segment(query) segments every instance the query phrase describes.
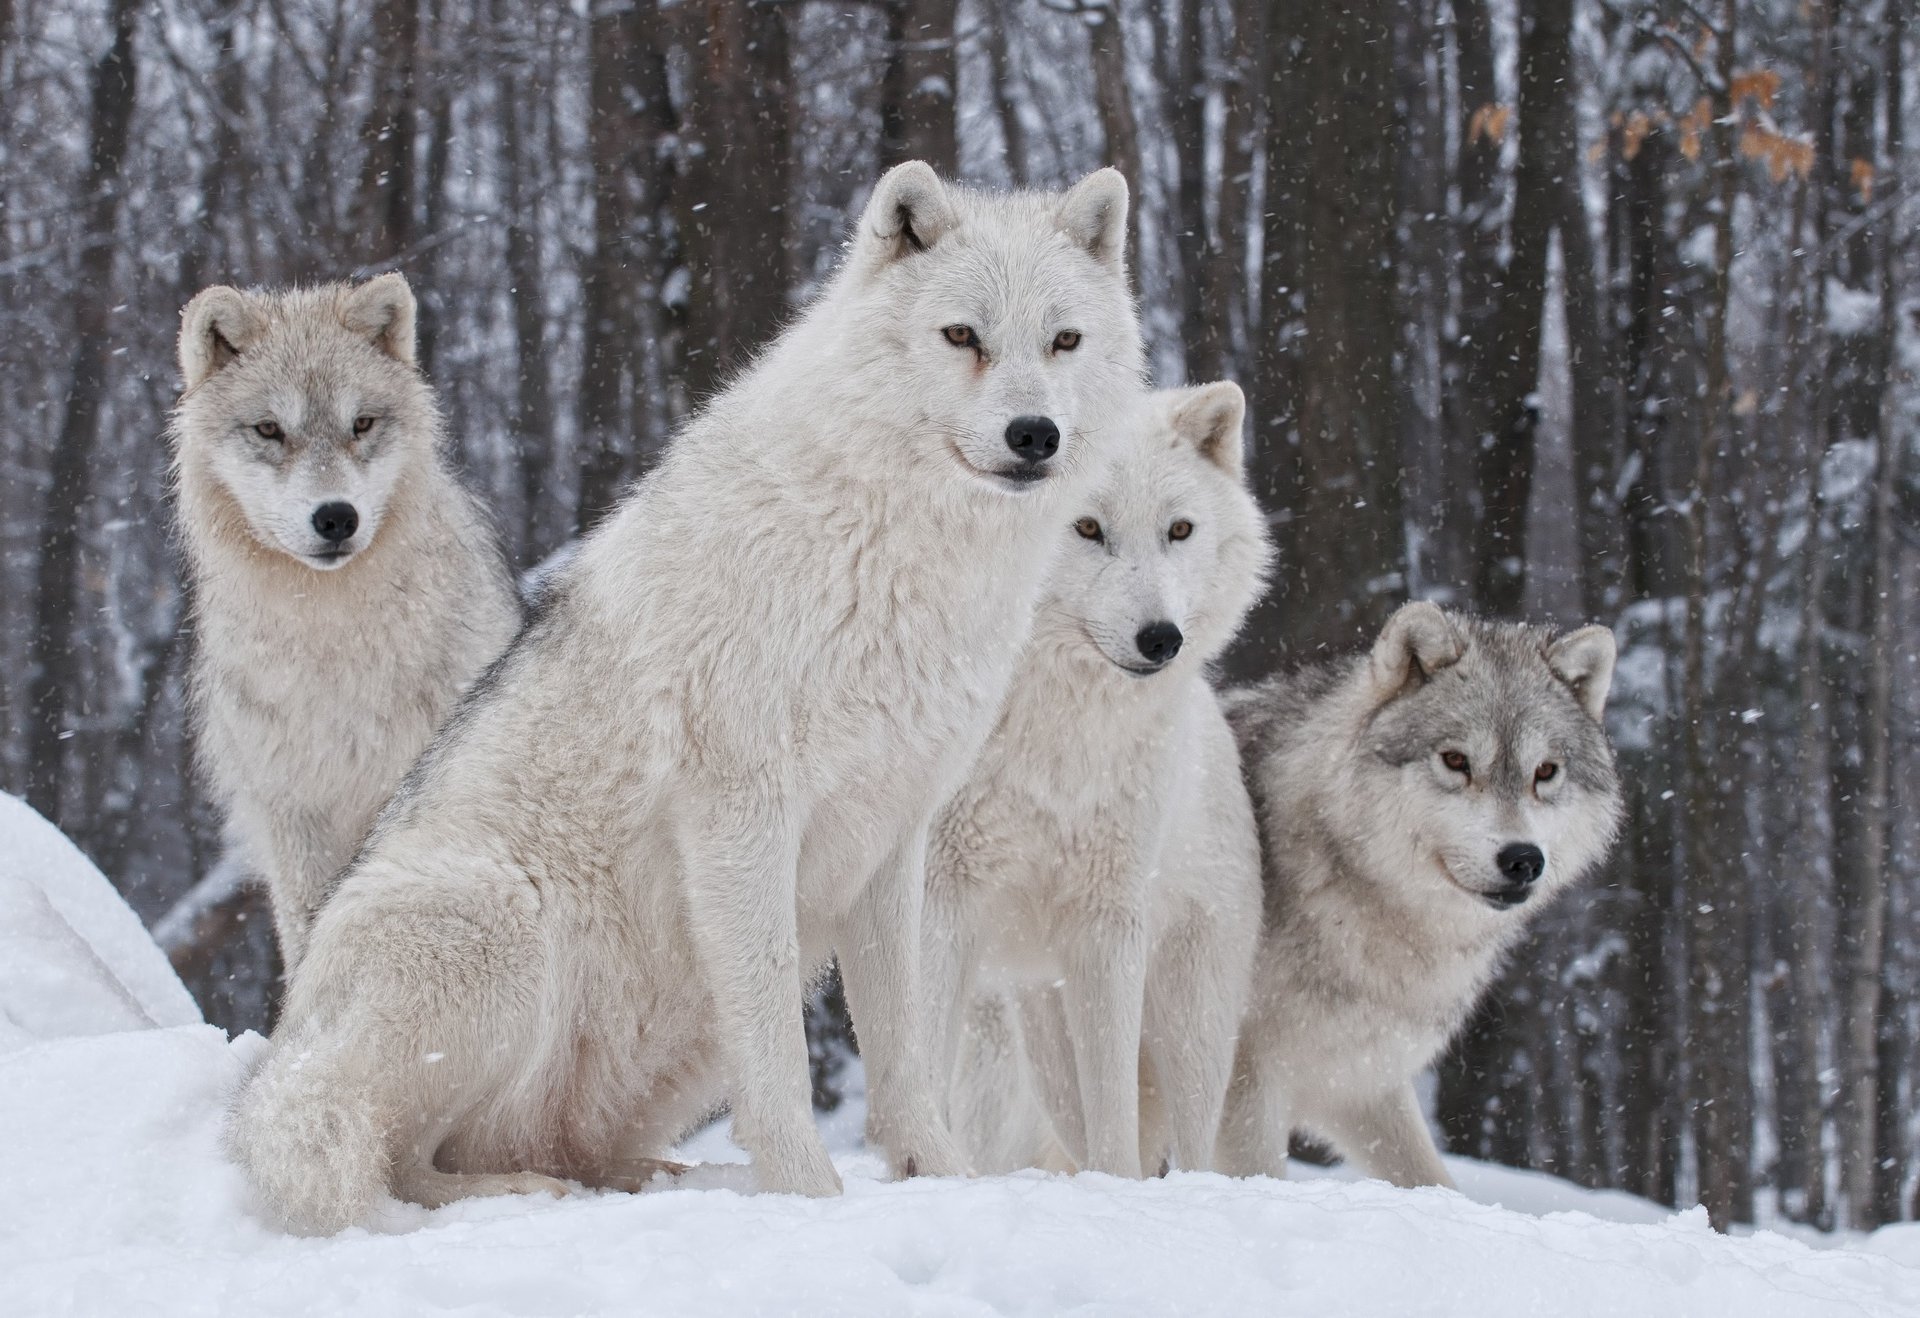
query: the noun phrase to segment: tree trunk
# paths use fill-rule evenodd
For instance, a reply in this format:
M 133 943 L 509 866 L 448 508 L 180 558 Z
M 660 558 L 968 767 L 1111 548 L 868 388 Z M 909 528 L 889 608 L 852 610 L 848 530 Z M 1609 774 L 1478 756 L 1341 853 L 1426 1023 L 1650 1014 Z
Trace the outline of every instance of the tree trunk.
M 671 210 L 675 189 L 673 165 L 667 146 L 679 124 L 669 96 L 662 20 L 656 0 L 643 0 L 629 7 L 597 7 L 588 28 L 591 52 L 589 148 L 594 200 L 594 245 L 583 272 L 583 365 L 577 403 L 581 465 L 575 523 L 582 532 L 594 526 L 614 505 L 638 466 L 637 441 L 645 426 L 641 407 L 623 407 L 629 387 L 637 394 L 641 383 L 635 367 L 635 342 L 645 337 L 657 338 L 664 284 L 676 254 Z
M 1477 455 L 1480 504 L 1475 553 L 1475 600 L 1484 614 L 1515 618 L 1523 607 L 1526 575 L 1526 519 L 1531 492 L 1538 410 L 1536 400 L 1550 235 L 1560 208 L 1556 178 L 1571 170 L 1571 0 L 1533 0 L 1521 6 L 1519 44 L 1518 160 L 1507 240 L 1511 253 L 1492 288 L 1482 336 L 1470 346 L 1469 395 L 1485 402 L 1478 432 L 1468 436 Z M 1499 244 L 1498 232 L 1485 232 L 1482 240 Z
M 785 317 L 789 272 L 787 251 L 790 144 L 795 112 L 785 15 L 774 3 L 706 0 L 687 7 L 684 22 L 704 21 L 704 40 L 693 44 L 683 136 L 687 163 L 676 206 L 683 251 L 691 282 L 686 315 L 685 374 L 688 392 L 697 403 L 715 394 L 752 351 L 773 338 Z
M 1251 469 L 1253 485 L 1275 527 L 1279 561 L 1273 588 L 1254 612 L 1228 667 L 1244 676 L 1271 671 L 1277 644 L 1307 656 L 1330 646 L 1343 651 L 1375 632 L 1405 591 L 1405 539 L 1402 525 L 1399 402 L 1394 360 L 1399 337 L 1396 281 L 1392 270 L 1399 125 L 1395 112 L 1391 41 L 1379 18 L 1339 8 L 1276 4 L 1269 9 L 1271 66 L 1265 81 L 1265 222 L 1258 326 L 1249 376 L 1255 438 Z
M 74 353 L 64 418 L 50 466 L 35 579 L 35 620 L 29 648 L 27 800 L 41 813 L 67 832 L 75 831 L 66 803 L 66 741 L 74 733 L 68 722 L 74 642 L 85 591 L 80 554 L 89 483 L 109 378 L 122 163 L 126 155 L 136 94 L 135 38 L 139 7 L 134 0 L 112 0 L 112 45 L 93 68 L 84 218 L 86 241 L 79 256 L 72 326 Z
M 365 149 L 358 193 L 356 247 L 367 264 L 387 264 L 403 258 L 414 241 L 415 165 L 418 96 L 415 61 L 419 45 L 420 20 L 418 0 L 384 0 L 373 9 L 374 95 L 359 133 Z
M 887 0 L 888 56 L 882 91 L 881 118 L 881 168 L 914 159 L 924 160 L 945 178 L 958 173 L 956 94 L 958 83 L 955 23 L 956 0 Z
M 519 562 L 534 565 L 552 548 L 546 510 L 553 500 L 547 483 L 556 466 L 551 359 L 546 346 L 545 283 L 540 250 L 539 188 L 527 188 L 529 177 L 538 177 L 538 161 L 525 151 L 523 115 L 537 117 L 538 106 L 526 104 L 529 85 L 516 69 L 500 79 L 498 112 L 506 221 L 505 260 L 513 318 L 518 370 L 513 393 L 512 435 L 520 495 Z M 495 3 L 495 31 L 505 37 L 505 6 Z
M 1106 163 L 1121 172 L 1137 197 L 1144 184 L 1138 126 L 1128 75 L 1127 45 L 1121 0 L 1083 0 L 1081 9 L 1089 38 L 1094 82 L 1093 93 L 1106 147 Z M 1127 267 L 1137 276 L 1139 269 L 1138 223 L 1137 216 L 1127 229 Z

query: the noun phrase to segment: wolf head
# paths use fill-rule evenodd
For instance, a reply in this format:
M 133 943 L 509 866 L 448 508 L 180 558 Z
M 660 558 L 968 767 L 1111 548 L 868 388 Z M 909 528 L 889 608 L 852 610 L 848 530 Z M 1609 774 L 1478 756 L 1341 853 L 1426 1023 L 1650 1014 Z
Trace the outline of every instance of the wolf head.
M 923 162 L 907 162 L 884 175 L 863 212 L 840 286 L 854 309 L 852 344 L 880 390 L 891 395 L 906 452 L 894 456 L 1014 495 L 1047 482 L 1050 476 L 1088 467 L 1090 444 L 1141 391 L 1143 352 L 1124 265 L 1128 194 L 1124 179 L 1111 168 L 1095 172 L 1064 193 L 982 193 L 944 183 Z
M 1097 492 L 1077 509 L 1054 567 L 1037 625 L 1040 638 L 1092 650 L 1125 671 L 1145 677 L 1176 663 L 1205 664 L 1231 640 L 1262 586 L 1271 558 L 1264 520 L 1243 480 L 1241 429 L 1245 406 L 1241 388 L 1229 381 L 1155 392 L 1142 400 L 1128 428 L 1132 432 Z
M 1373 709 L 1365 727 L 1361 793 L 1391 821 L 1365 844 L 1397 853 L 1377 858 L 1443 900 L 1457 899 L 1499 912 L 1545 901 L 1603 856 L 1618 826 L 1621 799 L 1611 750 L 1601 723 L 1615 659 L 1614 635 L 1604 627 L 1590 626 L 1561 637 L 1527 626 L 1474 621 L 1423 602 L 1405 605 L 1387 622 L 1359 676 Z
M 390 273 L 358 286 L 340 285 L 282 292 L 244 291 L 219 285 L 202 290 L 185 308 L 178 348 L 184 387 L 173 427 L 181 476 L 205 478 L 229 496 L 255 540 L 318 570 L 340 569 L 374 540 L 395 490 L 408 467 L 434 444 L 438 426 L 431 391 L 414 366 L 415 300 L 403 276 Z

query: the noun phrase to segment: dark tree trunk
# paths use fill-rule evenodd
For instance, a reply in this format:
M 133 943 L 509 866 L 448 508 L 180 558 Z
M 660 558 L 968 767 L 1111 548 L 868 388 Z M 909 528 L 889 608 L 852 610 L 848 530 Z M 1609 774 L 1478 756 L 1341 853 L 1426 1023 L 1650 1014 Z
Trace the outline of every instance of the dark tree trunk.
M 637 394 L 642 383 L 635 369 L 636 344 L 658 326 L 665 273 L 676 257 L 671 209 L 675 188 L 673 165 L 667 146 L 679 123 L 669 96 L 662 18 L 655 0 L 643 0 L 630 7 L 597 7 L 589 28 L 591 55 L 589 149 L 594 194 L 594 246 L 583 272 L 583 368 L 577 404 L 581 465 L 575 524 L 586 531 L 610 510 L 637 469 L 642 408 L 623 406 L 629 388 Z
M 86 525 L 89 477 L 110 381 L 115 254 L 122 193 L 121 167 L 126 155 L 137 88 L 135 40 L 139 6 L 132 0 L 114 0 L 111 11 L 113 43 L 93 68 L 84 220 L 86 240 L 79 257 L 76 286 L 85 292 L 73 300 L 73 359 L 64 418 L 51 461 L 34 585 L 35 617 L 29 652 L 27 800 L 45 816 L 69 832 L 75 831 L 65 794 L 72 664 L 77 621 L 84 611 L 81 536 Z
M 418 0 L 385 0 L 374 7 L 373 34 L 374 85 L 372 102 L 359 132 L 364 146 L 357 212 L 356 250 L 366 264 L 384 264 L 403 259 L 414 240 L 415 169 L 414 151 L 417 134 L 418 96 L 415 63 L 419 45 L 420 19 Z
M 1394 368 L 1399 314 L 1392 260 L 1400 132 L 1393 92 L 1392 43 L 1379 18 L 1341 9 L 1278 4 L 1269 9 L 1271 64 L 1265 82 L 1266 212 L 1258 325 L 1250 374 L 1254 434 L 1251 479 L 1275 526 L 1279 560 L 1273 588 L 1253 615 L 1229 667 L 1248 674 L 1270 671 L 1279 646 L 1308 657 L 1330 646 L 1344 651 L 1375 631 L 1405 591 L 1398 391 Z
M 794 106 L 784 7 L 774 3 L 707 0 L 687 8 L 685 22 L 704 22 L 704 40 L 694 43 L 683 132 L 686 166 L 676 205 L 683 253 L 691 279 L 685 330 L 685 375 L 688 392 L 697 405 L 713 395 L 780 328 L 787 309 L 788 170 Z
M 945 178 L 957 173 L 956 91 L 958 84 L 955 23 L 956 0 L 887 0 L 889 54 L 882 91 L 881 120 L 881 164 L 883 168 L 911 159 L 924 160 Z

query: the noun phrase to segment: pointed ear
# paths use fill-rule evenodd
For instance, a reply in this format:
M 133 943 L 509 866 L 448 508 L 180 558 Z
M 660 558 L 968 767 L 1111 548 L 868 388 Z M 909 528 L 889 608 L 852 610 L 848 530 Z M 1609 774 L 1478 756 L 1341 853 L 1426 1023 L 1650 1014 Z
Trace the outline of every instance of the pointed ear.
M 1221 381 L 1177 391 L 1170 418 L 1176 434 L 1196 448 L 1202 456 L 1236 480 L 1241 479 L 1243 467 L 1242 429 L 1245 412 L 1245 399 L 1241 388 L 1232 381 Z
M 960 217 L 947 188 L 928 163 L 916 160 L 902 163 L 889 170 L 877 184 L 860 221 L 859 243 L 873 246 L 879 265 L 932 247 L 957 226 Z
M 1596 625 L 1582 628 L 1556 640 L 1546 648 L 1545 657 L 1554 675 L 1567 684 L 1588 714 L 1597 722 L 1602 721 L 1616 659 L 1616 640 L 1609 628 Z
M 396 272 L 382 275 L 349 291 L 341 307 L 341 318 L 347 328 L 370 339 L 374 346 L 403 364 L 411 366 L 415 361 L 416 300 L 405 277 Z
M 1108 166 L 1088 175 L 1066 192 L 1056 211 L 1056 222 L 1061 230 L 1103 264 L 1118 272 L 1124 268 L 1129 199 L 1128 187 L 1123 175 Z
M 177 355 L 185 390 L 190 391 L 232 362 L 257 340 L 266 323 L 246 293 L 229 286 L 211 286 L 198 293 L 183 310 Z
M 1375 643 L 1370 658 L 1370 678 L 1377 702 L 1383 704 L 1456 662 L 1464 655 L 1465 644 L 1457 629 L 1438 606 L 1425 600 L 1402 605 L 1388 620 Z

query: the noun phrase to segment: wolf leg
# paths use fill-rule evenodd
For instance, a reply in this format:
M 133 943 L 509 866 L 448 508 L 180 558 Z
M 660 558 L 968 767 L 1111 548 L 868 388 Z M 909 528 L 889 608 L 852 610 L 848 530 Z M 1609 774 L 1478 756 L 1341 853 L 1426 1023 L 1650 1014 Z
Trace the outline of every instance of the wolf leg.
M 1354 1160 L 1367 1174 L 1405 1188 L 1434 1185 L 1453 1188 L 1452 1181 L 1441 1160 L 1410 1083 L 1373 1099 L 1352 1102 L 1328 1114 L 1315 1124 L 1344 1155 Z
M 1232 1070 L 1215 1157 L 1218 1169 L 1231 1175 L 1286 1177 L 1292 1116 L 1282 1087 L 1276 1080 L 1255 1039 L 1243 1029 Z
M 1060 994 L 1068 1040 L 1083 1103 L 1086 1139 L 1086 1168 L 1133 1178 L 1140 1177 L 1139 1065 L 1145 970 L 1144 936 L 1137 919 L 1097 917 L 1087 937 L 1069 953 L 1067 972 Z
M 1049 1121 L 1077 1170 L 1087 1165 L 1085 1113 L 1061 991 L 1053 986 L 1025 988 L 1019 991 L 1020 1026 L 1032 1077 Z
M 1144 1004 L 1143 1047 L 1166 1121 L 1165 1146 L 1145 1153 L 1155 1166 L 1163 1155 L 1174 1169 L 1203 1170 L 1214 1168 L 1215 1148 L 1232 1071 L 1236 1037 L 1245 997 L 1245 973 L 1236 975 L 1212 929 L 1192 928 L 1179 931 L 1158 949 Z
M 927 832 L 925 825 L 912 831 L 861 892 L 846 915 L 836 949 L 853 1024 L 859 1038 L 869 1086 L 868 1141 L 886 1150 L 894 1176 L 965 1174 L 965 1163 L 936 1105 L 920 1007 L 923 990 L 920 960 Z
M 677 838 L 685 878 L 688 921 L 730 1071 L 734 1135 L 751 1154 L 757 1181 L 764 1190 L 815 1195 L 839 1194 L 840 1179 L 813 1122 L 797 928 L 797 836 L 778 810 L 766 803 L 711 796 L 696 817 L 685 820 Z

